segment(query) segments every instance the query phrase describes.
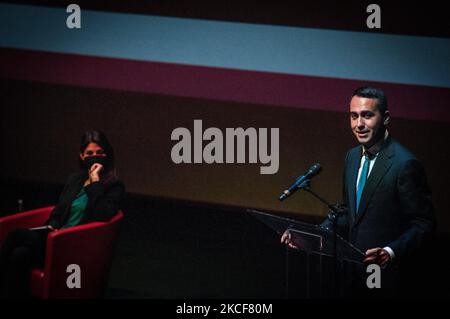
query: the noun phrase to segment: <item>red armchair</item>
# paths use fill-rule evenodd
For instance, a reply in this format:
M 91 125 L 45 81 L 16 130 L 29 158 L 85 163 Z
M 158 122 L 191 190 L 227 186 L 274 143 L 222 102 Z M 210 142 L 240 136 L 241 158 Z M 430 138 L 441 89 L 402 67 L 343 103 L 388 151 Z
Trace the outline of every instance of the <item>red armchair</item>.
M 33 269 L 31 275 L 31 294 L 36 297 L 45 299 L 52 298 L 97 298 L 102 297 L 106 287 L 120 224 L 124 214 L 119 211 L 109 222 L 94 222 L 52 232 L 48 234 L 46 250 L 45 264 L 43 269 Z M 47 207 L 0 218 L 0 246 L 9 232 L 15 229 L 42 226 L 49 217 L 53 207 Z M 66 269 L 71 263 L 80 266 L 81 288 L 68 288 L 66 282 L 71 273 Z

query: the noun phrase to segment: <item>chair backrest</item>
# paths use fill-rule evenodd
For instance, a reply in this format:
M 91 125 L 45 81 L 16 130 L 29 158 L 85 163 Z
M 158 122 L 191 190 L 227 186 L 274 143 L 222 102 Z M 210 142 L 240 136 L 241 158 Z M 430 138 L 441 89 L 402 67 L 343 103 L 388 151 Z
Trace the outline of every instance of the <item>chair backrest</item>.
M 43 271 L 42 285 L 38 285 L 43 289 L 39 297 L 44 298 L 98 298 L 102 296 L 107 285 L 108 278 L 114 251 L 116 244 L 120 225 L 123 218 L 123 214 L 120 210 L 109 222 L 94 222 L 52 232 L 48 234 L 45 264 Z M 79 278 L 80 287 L 73 287 Z

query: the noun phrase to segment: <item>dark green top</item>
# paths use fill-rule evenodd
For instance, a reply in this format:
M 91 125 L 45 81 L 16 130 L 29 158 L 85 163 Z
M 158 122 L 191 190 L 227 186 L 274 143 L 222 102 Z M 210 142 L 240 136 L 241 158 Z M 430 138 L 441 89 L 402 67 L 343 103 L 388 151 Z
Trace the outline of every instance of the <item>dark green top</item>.
M 69 218 L 67 222 L 62 228 L 62 229 L 77 225 L 79 224 L 82 218 L 88 202 L 88 197 L 85 191 L 84 187 L 82 187 L 80 191 L 77 195 L 77 196 L 72 203 L 71 208 L 71 212 Z

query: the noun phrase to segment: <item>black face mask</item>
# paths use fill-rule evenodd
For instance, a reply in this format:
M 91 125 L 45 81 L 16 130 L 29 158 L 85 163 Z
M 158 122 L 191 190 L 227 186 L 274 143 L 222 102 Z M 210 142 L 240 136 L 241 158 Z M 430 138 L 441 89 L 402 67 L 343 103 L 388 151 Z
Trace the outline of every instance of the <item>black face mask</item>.
M 84 158 L 83 163 L 84 167 L 89 170 L 95 163 L 101 164 L 105 170 L 106 168 L 107 170 L 107 157 L 103 156 L 89 156 Z

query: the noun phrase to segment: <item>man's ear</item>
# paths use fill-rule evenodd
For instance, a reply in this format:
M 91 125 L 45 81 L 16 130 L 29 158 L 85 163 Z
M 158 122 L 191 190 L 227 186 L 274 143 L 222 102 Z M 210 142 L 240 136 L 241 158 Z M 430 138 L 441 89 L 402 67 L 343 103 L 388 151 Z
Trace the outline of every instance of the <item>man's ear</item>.
M 84 159 L 84 157 L 82 153 L 80 153 L 79 156 L 82 162 Z
M 384 126 L 387 126 L 389 124 L 390 120 L 390 116 L 389 111 L 386 110 L 383 117 L 384 117 L 384 123 L 383 121 Z

